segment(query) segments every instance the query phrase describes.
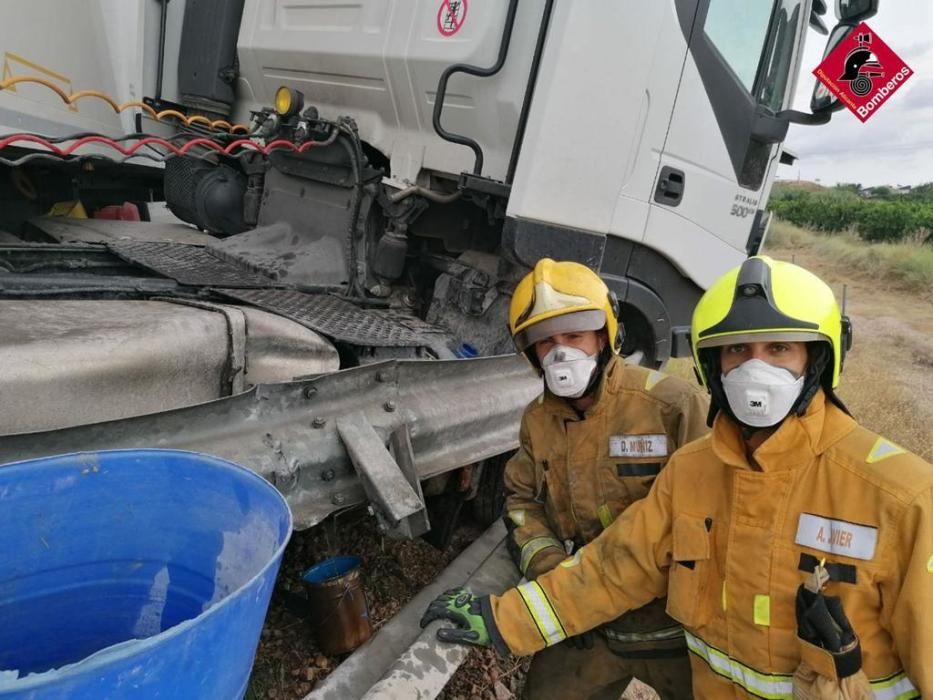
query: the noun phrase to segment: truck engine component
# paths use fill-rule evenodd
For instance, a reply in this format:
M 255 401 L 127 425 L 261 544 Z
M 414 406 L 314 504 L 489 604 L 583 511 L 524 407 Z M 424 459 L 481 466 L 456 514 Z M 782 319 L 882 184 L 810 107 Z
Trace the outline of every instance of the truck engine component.
M 228 165 L 212 165 L 189 158 L 170 158 L 166 163 L 165 174 L 165 197 L 170 210 L 180 219 L 217 235 L 232 235 L 249 229 L 244 217 L 244 199 L 247 188 L 247 176 L 242 172 Z
M 235 86 L 238 75 L 238 66 L 236 44 L 245 0 L 198 0 L 185 3 L 178 60 L 178 88 L 182 104 L 199 112 L 225 117 L 229 114 L 236 99 Z

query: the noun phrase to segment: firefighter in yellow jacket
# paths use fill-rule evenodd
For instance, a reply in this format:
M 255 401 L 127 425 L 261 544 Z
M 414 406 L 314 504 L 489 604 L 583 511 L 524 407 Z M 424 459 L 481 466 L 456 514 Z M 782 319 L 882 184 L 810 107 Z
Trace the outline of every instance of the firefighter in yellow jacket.
M 855 423 L 834 393 L 852 332 L 826 284 L 800 267 L 755 256 L 714 284 L 696 307 L 691 334 L 698 373 L 711 394 L 715 420 L 711 435 L 679 450 L 662 470 L 647 497 L 627 509 L 599 538 L 548 574 L 497 597 L 477 598 L 462 590 L 449 592 L 431 604 L 423 622 L 443 617 L 457 622 L 459 629 L 438 629 L 439 639 L 495 646 L 527 655 L 667 594 L 667 611 L 684 625 L 691 656 L 694 692 L 698 698 L 869 698 L 897 700 L 933 696 L 933 466 Z
M 685 380 L 625 363 L 617 355 L 622 342 L 616 302 L 599 275 L 581 264 L 543 259 L 517 286 L 510 306 L 510 329 L 517 348 L 544 377 L 545 391 L 524 412 L 520 433 L 520 448 L 505 469 L 508 546 L 523 575 L 531 580 L 555 567 L 568 554 L 593 539 L 632 503 L 644 497 L 671 453 L 678 447 L 706 433 L 707 398 Z M 536 655 L 527 677 L 525 695 L 534 700 L 607 697 L 616 700 L 634 676 L 652 686 L 665 698 L 690 698 L 689 661 L 682 627 L 665 614 L 663 600 L 653 602 L 600 628 L 597 633 L 588 632 Z

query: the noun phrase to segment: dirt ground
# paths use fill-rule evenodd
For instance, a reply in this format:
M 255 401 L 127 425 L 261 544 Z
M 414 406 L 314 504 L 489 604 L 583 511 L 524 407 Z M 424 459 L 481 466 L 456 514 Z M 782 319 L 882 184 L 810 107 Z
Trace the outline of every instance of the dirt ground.
M 933 303 L 914 292 L 843 269 L 836 261 L 825 259 L 804 248 L 776 248 L 765 251 L 770 255 L 806 266 L 831 284 L 840 299 L 843 285 L 847 286 L 847 311 L 854 322 L 855 342 L 845 366 L 840 395 L 861 423 L 928 459 L 933 461 L 933 402 L 926 399 L 933 394 Z M 311 564 L 337 554 L 354 554 L 362 558 L 363 585 L 370 602 L 370 613 L 376 628 L 390 618 L 478 535 L 482 529 L 468 521 L 457 530 L 452 547 L 442 553 L 422 540 L 397 542 L 379 537 L 372 519 L 360 510 L 310 532 L 296 533 L 287 551 L 277 586 L 286 590 L 300 591 L 300 573 Z M 309 629 L 276 598 L 270 609 L 253 672 L 250 699 L 291 700 L 304 696 L 341 661 L 321 654 L 316 648 Z M 504 700 L 519 697 L 528 660 L 500 659 L 490 650 L 474 650 L 440 696 L 442 700 Z M 693 377 L 687 360 L 671 362 L 672 373 Z
M 361 557 L 362 586 L 367 598 L 374 631 L 391 618 L 422 588 L 429 583 L 464 549 L 482 533 L 482 529 L 465 515 L 449 549 L 440 551 L 423 540 L 397 541 L 379 536 L 374 520 L 362 509 L 345 514 L 310 531 L 294 533 L 286 552 L 277 583 L 277 591 L 267 616 L 254 666 L 247 700 L 295 700 L 303 697 L 338 665 L 343 658 L 324 655 L 318 649 L 309 626 L 289 610 L 282 595 L 283 591 L 302 592 L 301 573 L 313 564 L 333 556 L 349 554 Z M 499 659 L 493 650 L 473 650 L 439 697 L 443 700 L 507 700 L 518 696 L 527 664 L 515 659 Z

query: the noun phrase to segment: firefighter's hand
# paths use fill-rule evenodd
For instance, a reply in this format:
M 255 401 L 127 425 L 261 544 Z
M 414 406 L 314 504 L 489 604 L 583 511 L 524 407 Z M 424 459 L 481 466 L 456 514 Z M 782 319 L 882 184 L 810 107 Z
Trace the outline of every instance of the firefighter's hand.
M 492 642 L 486 623 L 481 612 L 481 598 L 474 595 L 464 588 L 456 588 L 447 591 L 439 596 L 429 605 L 420 622 L 422 628 L 434 620 L 449 620 L 455 624 L 456 628 L 442 627 L 437 630 L 436 636 L 441 641 L 480 646 L 490 646 Z
M 591 630 L 574 636 L 568 637 L 565 643 L 579 650 L 589 650 L 594 647 L 595 639 L 595 632 Z

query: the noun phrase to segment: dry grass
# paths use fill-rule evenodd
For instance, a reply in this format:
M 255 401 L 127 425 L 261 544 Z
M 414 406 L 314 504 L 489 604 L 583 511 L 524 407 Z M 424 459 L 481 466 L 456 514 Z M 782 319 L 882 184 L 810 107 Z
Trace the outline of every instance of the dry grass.
M 838 392 L 860 423 L 933 462 L 933 405 L 926 399 L 933 391 L 933 349 L 930 344 L 933 333 L 933 248 L 916 244 L 870 245 L 850 237 L 825 236 L 781 222 L 775 222 L 766 245 L 768 254 L 780 259 L 792 260 L 819 275 L 839 293 L 845 284 L 847 289 L 848 312 L 854 323 L 854 347 L 847 360 Z
M 851 234 L 822 234 L 781 221 L 773 221 L 765 245 L 768 253 L 774 248 L 790 255 L 789 260 L 800 248 L 816 253 L 822 258 L 833 261 L 835 265 L 855 273 L 894 283 L 905 291 L 916 293 L 933 302 L 933 246 L 916 241 L 909 242 L 868 244 Z
M 815 182 L 803 180 L 804 181 L 779 181 L 775 183 L 773 195 L 781 191 L 801 191 L 821 193 L 827 191 L 827 187 Z
M 923 400 L 929 391 L 933 364 L 926 360 L 926 377 L 919 378 L 903 341 L 895 338 L 892 343 L 875 348 L 865 348 L 865 352 L 853 354 L 846 366 L 839 394 L 853 414 L 864 426 L 887 437 L 929 461 L 933 461 L 933 416 Z
M 847 288 L 848 312 L 853 321 L 855 332 L 854 346 L 847 359 L 839 391 L 840 396 L 861 424 L 933 462 L 933 404 L 926 399 L 933 394 L 933 280 L 933 248 L 916 244 L 870 245 L 848 236 L 826 236 L 782 222 L 774 222 L 764 252 L 778 259 L 796 262 L 817 274 L 835 289 L 839 298 L 844 284 Z M 669 362 L 665 371 L 695 382 L 691 360 L 682 358 Z

